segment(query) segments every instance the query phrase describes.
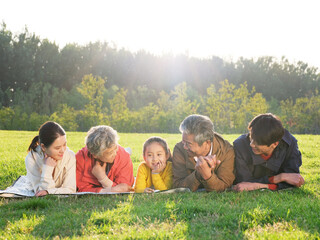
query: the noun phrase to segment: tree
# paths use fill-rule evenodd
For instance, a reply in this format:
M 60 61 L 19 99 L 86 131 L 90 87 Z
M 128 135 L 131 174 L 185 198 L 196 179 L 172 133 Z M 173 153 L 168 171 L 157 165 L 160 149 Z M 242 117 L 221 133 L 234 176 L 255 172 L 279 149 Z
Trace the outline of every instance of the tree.
M 121 88 L 115 95 L 112 99 L 109 100 L 110 108 L 110 124 L 120 131 L 130 131 L 129 124 L 128 119 L 129 121 L 129 108 L 127 107 L 127 103 L 126 99 L 127 91 L 122 88 Z
M 182 120 L 187 116 L 191 114 L 197 113 L 197 111 L 199 104 L 196 100 L 190 101 L 188 94 L 188 87 L 185 81 L 182 83 L 177 85 L 174 89 L 169 95 L 163 91 L 160 93 L 160 97 L 157 101 L 159 107 L 158 118 L 160 130 L 162 132 L 179 132 L 179 126 Z
M 13 49 L 12 70 L 13 74 L 12 75 L 12 81 L 9 87 L 15 89 L 19 88 L 23 90 L 28 90 L 31 85 L 35 80 L 35 59 L 36 53 L 38 49 L 38 45 L 40 41 L 39 37 L 34 34 L 30 34 L 27 28 L 25 28 L 25 31 L 17 36 L 18 40 L 13 42 Z
M 11 66 L 13 54 L 12 39 L 12 33 L 8 30 L 6 29 L 6 25 L 4 22 L 1 24 L 0 35 L 0 94 L 2 91 L 2 93 L 9 88 L 11 83 L 12 83 L 12 72 L 11 70 L 12 66 Z M 0 96 L 0 102 L 4 104 L 4 95 Z
M 4 108 L 0 109 L 0 129 L 12 129 L 12 123 L 14 115 L 15 114 L 13 109 L 8 107 L 2 107 Z
M 59 47 L 55 43 L 51 43 L 46 39 L 41 41 L 36 52 L 35 57 L 35 82 L 40 83 L 38 82 L 49 83 L 58 88 L 62 88 L 64 80 L 59 69 L 60 54 Z
M 281 101 L 281 116 L 284 126 L 291 131 L 299 133 L 311 133 L 316 134 L 320 132 L 320 97 L 316 91 L 316 95 L 310 97 L 298 98 L 294 104 L 292 99 L 288 99 L 284 101 Z
M 84 106 L 84 110 L 79 111 L 79 126 L 81 130 L 88 130 L 92 126 L 97 125 L 101 123 L 103 119 L 103 114 L 101 113 L 104 93 L 106 91 L 104 86 L 105 80 L 100 77 L 94 77 L 90 74 L 84 76 L 80 85 L 77 89 L 78 91 L 89 103 Z
M 77 116 L 78 114 L 73 108 L 69 107 L 65 104 L 62 104 L 58 106 L 57 111 L 53 113 L 50 117 L 51 120 L 59 123 L 65 130 L 70 131 L 74 131 L 78 130 L 79 124 L 78 126 L 77 120 Z
M 221 85 L 220 89 L 216 92 L 215 86 L 211 85 L 207 90 L 206 109 L 206 114 L 210 117 L 214 124 L 216 129 L 221 132 L 225 133 L 236 132 L 242 132 L 246 131 L 247 124 L 253 117 L 259 114 L 267 112 L 268 107 L 267 103 L 260 93 L 256 93 L 254 88 L 250 91 L 248 90 L 246 82 L 242 84 L 237 88 L 227 80 L 220 83 Z
M 104 86 L 105 80 L 100 77 L 93 77 L 91 73 L 90 75 L 85 75 L 82 80 L 80 87 L 77 88 L 78 91 L 83 97 L 87 99 L 89 103 L 85 106 L 91 105 L 89 106 L 92 106 L 94 110 L 100 112 L 101 110 L 103 99 L 103 95 L 106 90 Z

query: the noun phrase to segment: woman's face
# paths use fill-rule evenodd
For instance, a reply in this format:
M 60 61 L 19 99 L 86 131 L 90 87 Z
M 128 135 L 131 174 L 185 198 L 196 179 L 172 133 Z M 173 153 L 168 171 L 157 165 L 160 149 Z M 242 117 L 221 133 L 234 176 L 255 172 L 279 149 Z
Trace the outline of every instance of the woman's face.
M 52 158 L 57 161 L 60 160 L 62 160 L 64 154 L 66 150 L 67 144 L 66 135 L 62 135 L 64 136 L 59 136 L 49 147 L 45 147 L 42 143 L 41 146 L 41 147 L 44 152 L 47 156 Z
M 118 150 L 118 146 L 116 143 L 109 148 L 105 149 L 99 156 L 93 155 L 94 158 L 102 162 L 109 163 L 113 163 L 115 159 Z

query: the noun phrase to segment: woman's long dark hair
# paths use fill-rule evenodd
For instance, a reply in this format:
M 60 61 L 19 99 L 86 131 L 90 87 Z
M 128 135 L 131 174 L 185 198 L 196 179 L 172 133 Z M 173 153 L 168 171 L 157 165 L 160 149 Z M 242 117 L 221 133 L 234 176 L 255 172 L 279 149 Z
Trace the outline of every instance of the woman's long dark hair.
M 40 126 L 39 131 L 39 135 L 35 136 L 32 141 L 28 149 L 28 151 L 32 151 L 31 150 L 35 151 L 36 147 L 42 143 L 45 147 L 49 147 L 58 137 L 66 135 L 65 131 L 64 130 L 58 123 L 50 121 L 48 121 L 46 122 Z

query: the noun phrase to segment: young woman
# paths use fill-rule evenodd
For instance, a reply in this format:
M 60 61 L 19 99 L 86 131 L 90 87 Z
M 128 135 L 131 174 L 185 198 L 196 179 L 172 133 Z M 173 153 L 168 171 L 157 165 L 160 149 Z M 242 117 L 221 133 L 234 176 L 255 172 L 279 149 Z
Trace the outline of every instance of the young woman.
M 67 194 L 76 192 L 76 162 L 75 155 L 67 146 L 66 134 L 63 128 L 58 123 L 47 121 L 39 128 L 39 135 L 35 136 L 28 149 L 29 152 L 25 160 L 27 173 L 27 177 L 32 184 L 36 196 L 43 196 L 49 194 Z

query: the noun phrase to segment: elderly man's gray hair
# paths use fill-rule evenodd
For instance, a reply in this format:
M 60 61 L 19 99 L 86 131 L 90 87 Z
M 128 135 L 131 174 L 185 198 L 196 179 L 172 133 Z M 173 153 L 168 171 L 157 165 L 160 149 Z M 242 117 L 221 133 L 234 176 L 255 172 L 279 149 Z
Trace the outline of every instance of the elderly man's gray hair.
M 85 143 L 87 147 L 89 152 L 94 155 L 99 156 L 108 148 L 112 147 L 114 144 L 118 144 L 118 135 L 116 130 L 115 130 L 111 127 L 103 125 L 99 125 L 101 126 L 97 126 L 93 127 L 89 130 L 85 139 Z
M 212 122 L 209 117 L 201 115 L 197 115 L 195 114 L 189 116 L 184 119 L 180 125 L 179 129 L 181 133 L 189 134 L 193 134 L 194 135 L 195 143 L 196 141 L 200 147 L 204 142 L 208 140 L 213 141 L 214 135 L 214 126 Z

